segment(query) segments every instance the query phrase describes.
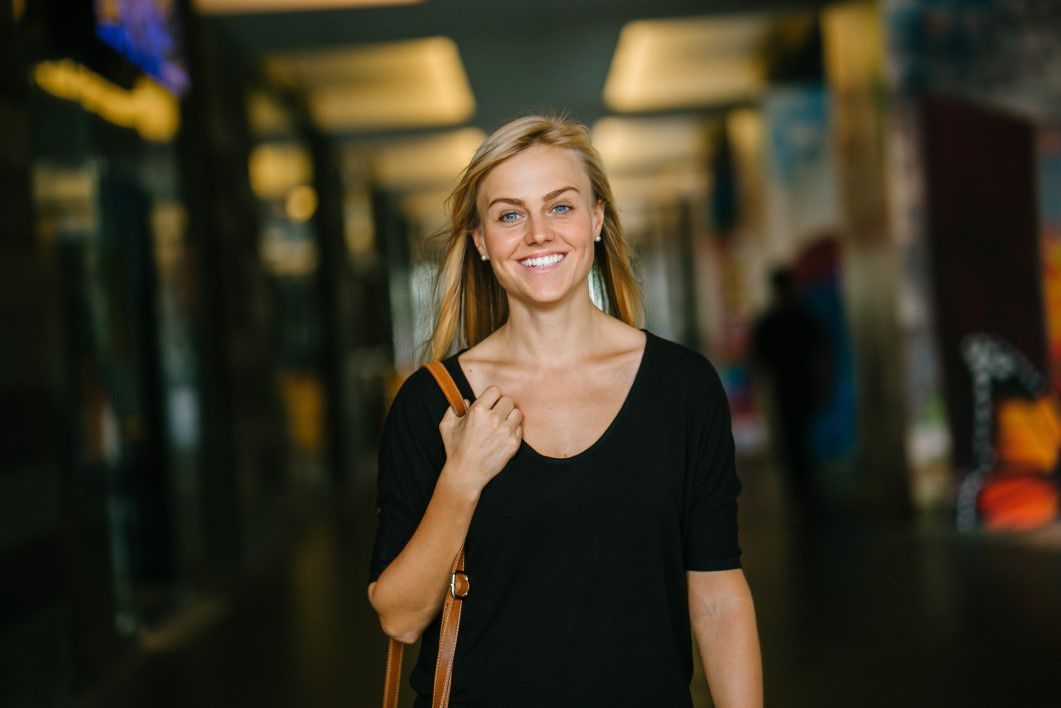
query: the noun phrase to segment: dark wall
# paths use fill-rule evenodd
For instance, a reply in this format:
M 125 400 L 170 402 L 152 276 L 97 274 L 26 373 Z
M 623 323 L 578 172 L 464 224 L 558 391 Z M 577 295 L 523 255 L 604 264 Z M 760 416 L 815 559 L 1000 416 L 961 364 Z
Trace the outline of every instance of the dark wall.
M 1035 154 L 1035 127 L 1024 119 L 956 98 L 934 97 L 922 102 L 929 215 L 928 222 L 938 337 L 943 361 L 945 395 L 949 409 L 955 464 L 967 467 L 972 459 L 971 440 L 973 415 L 972 383 L 959 349 L 962 336 L 979 330 L 1000 336 L 1027 356 L 1032 365 L 1047 372 L 1047 351 L 1041 284 Z
M 230 41 L 202 18 L 190 16 L 186 26 L 192 88 L 183 103 L 180 143 L 183 198 L 189 214 L 188 239 L 198 267 L 203 293 L 198 319 L 203 333 L 203 427 L 202 486 L 205 504 L 204 519 L 215 579 L 223 584 L 223 576 L 267 552 L 285 532 L 275 504 L 283 494 L 285 428 L 277 388 L 269 282 L 260 258 L 257 208 L 247 175 L 251 141 L 244 100 L 250 79 L 248 64 Z
M 0 283 L 0 309 L 3 325 L 0 352 L 0 404 L 5 412 L 0 429 L 0 706 L 69 705 L 103 682 L 135 648 L 128 625 L 119 632 L 111 530 L 115 527 L 114 470 L 79 460 L 85 415 L 83 384 L 110 385 L 96 371 L 81 376 L 75 346 L 94 325 L 88 300 L 101 296 L 77 278 L 86 260 L 34 213 L 33 171 L 42 161 L 77 168 L 97 156 L 108 169 L 128 163 L 144 167 L 151 148 L 132 131 L 106 124 L 71 102 L 49 97 L 29 84 L 29 67 L 41 57 L 64 57 L 72 49 L 47 21 L 54 2 L 30 4 L 33 11 L 16 23 L 10 2 L 0 2 Z M 181 519 L 188 526 L 201 525 L 207 557 L 176 583 L 168 557 L 173 542 L 167 500 L 153 494 L 168 488 L 167 471 L 160 456 L 126 456 L 129 429 L 121 428 L 123 472 L 133 484 L 151 484 L 144 515 L 152 520 L 152 533 L 136 533 L 131 539 L 158 591 L 160 611 L 148 621 L 164 623 L 176 608 L 179 589 L 193 587 L 200 593 L 226 589 L 257 558 L 291 536 L 283 512 L 284 422 L 276 395 L 267 286 L 258 253 L 258 227 L 247 172 L 248 127 L 244 110 L 245 75 L 242 60 L 225 40 L 199 21 L 187 25 L 195 88 L 184 103 L 178 148 L 183 184 L 180 195 L 189 219 L 186 237 L 193 261 L 186 284 L 196 304 L 193 328 L 201 346 L 201 519 Z M 102 274 L 110 301 L 150 320 L 155 310 L 151 244 L 140 203 L 145 185 L 136 182 L 145 172 L 109 169 L 100 177 L 100 213 L 133 217 L 133 223 L 106 223 L 101 230 L 121 241 L 106 247 L 144 266 L 138 292 L 124 290 L 116 272 Z M 161 356 L 153 333 L 144 329 L 144 387 L 154 414 L 163 402 L 156 387 Z M 159 415 L 149 415 L 147 429 L 159 428 Z M 109 198 L 121 208 L 105 208 Z
M 74 58 L 118 84 L 125 69 L 102 60 L 94 64 L 84 27 L 55 25 L 65 5 L 41 0 L 17 23 L 10 3 L 0 1 L 0 310 L 0 402 L 6 414 L 0 428 L 0 706 L 70 705 L 108 684 L 136 652 L 138 632 L 163 627 L 199 599 L 226 592 L 275 556 L 305 522 L 292 503 L 289 435 L 278 392 L 277 315 L 260 249 L 259 204 L 249 184 L 248 157 L 254 141 L 246 113 L 247 89 L 262 77 L 217 26 L 191 15 L 185 26 L 192 89 L 181 102 L 181 129 L 173 143 L 153 144 L 31 84 L 30 65 L 43 58 Z M 329 457 L 338 483 L 374 461 L 375 416 L 366 411 L 378 397 L 373 378 L 360 372 L 380 369 L 379 342 L 388 342 L 385 271 L 352 261 L 343 241 L 341 165 L 327 140 L 311 133 L 321 204 L 317 221 L 323 260 L 319 306 L 327 325 L 325 372 L 333 448 Z M 179 382 L 194 392 L 195 441 L 182 447 L 179 485 L 175 473 L 165 361 L 174 359 L 173 339 L 159 338 L 178 317 L 191 374 Z M 62 221 L 78 208 L 50 196 L 64 176 L 96 190 L 77 203 L 99 218 Z M 104 349 L 125 344 L 134 354 L 122 360 L 124 377 L 106 376 Z M 109 420 L 119 453 L 96 454 Z M 179 268 L 156 250 L 161 241 L 175 249 L 179 242 Z M 182 226 L 167 231 L 154 220 L 177 212 Z
M 61 487 L 62 483 L 62 372 L 57 273 L 53 245 L 34 233 L 30 194 L 30 124 L 25 73 L 27 65 L 25 41 L 16 28 L 11 3 L 0 3 L 0 260 L 0 307 L 4 333 L 0 347 L 0 410 L 4 411 L 0 434 L 0 680 L 0 705 L 48 705 L 61 703 L 68 697 L 70 612 L 65 565 Z

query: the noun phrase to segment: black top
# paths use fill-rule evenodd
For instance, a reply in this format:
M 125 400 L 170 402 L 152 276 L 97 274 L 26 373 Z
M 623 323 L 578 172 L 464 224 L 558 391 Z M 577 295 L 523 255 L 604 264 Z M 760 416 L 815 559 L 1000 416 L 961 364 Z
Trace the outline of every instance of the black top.
M 603 434 L 587 449 L 566 459 L 543 456 L 524 441 L 503 469 L 483 489 L 465 541 L 465 566 L 471 586 L 463 605 L 451 689 L 451 706 L 548 706 L 691 706 L 692 644 L 685 572 L 740 568 L 735 502 L 742 486 L 735 471 L 733 439 L 726 396 L 715 368 L 702 354 L 645 330 L 647 341 L 634 381 L 619 412 Z M 446 456 L 438 424 L 449 405 L 430 371 L 420 367 L 401 385 L 384 423 L 379 458 L 377 510 L 378 526 L 369 567 L 371 583 L 406 544 L 421 519 Z M 426 627 L 410 681 L 418 696 L 416 706 L 429 706 L 439 637 L 439 615 Z M 456 359 L 464 349 L 442 360 L 465 398 L 476 398 Z

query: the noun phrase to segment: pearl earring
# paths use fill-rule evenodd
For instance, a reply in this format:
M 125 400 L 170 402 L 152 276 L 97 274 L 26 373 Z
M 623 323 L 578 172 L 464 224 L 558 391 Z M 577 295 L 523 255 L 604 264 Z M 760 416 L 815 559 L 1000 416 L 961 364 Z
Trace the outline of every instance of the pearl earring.
M 488 260 L 488 256 L 485 254 L 481 254 L 481 260 L 485 261 Z
M 601 241 L 601 235 L 598 234 L 595 238 L 594 240 L 597 242 Z

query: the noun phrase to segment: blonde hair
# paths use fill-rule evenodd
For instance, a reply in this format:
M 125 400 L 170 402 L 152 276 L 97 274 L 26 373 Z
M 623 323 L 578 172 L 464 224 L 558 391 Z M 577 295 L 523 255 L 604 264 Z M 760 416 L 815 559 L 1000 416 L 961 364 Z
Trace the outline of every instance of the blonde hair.
M 421 346 L 420 363 L 448 356 L 456 334 L 458 347 L 474 346 L 503 324 L 508 316 L 507 295 L 494 276 L 489 261 L 483 261 L 471 241 L 470 232 L 480 224 L 476 199 L 485 176 L 501 162 L 535 145 L 546 145 L 572 149 L 581 157 L 592 187 L 594 201 L 600 199 L 605 210 L 600 242 L 595 243 L 594 268 L 602 285 L 606 312 L 631 326 L 641 327 L 644 320 L 644 304 L 632 269 L 610 185 L 599 154 L 592 144 L 587 126 L 569 120 L 563 115 L 528 115 L 511 121 L 500 127 L 479 146 L 446 201 L 449 223 L 425 240 L 425 246 L 441 252 L 440 265 L 433 286 L 438 309 L 432 333 Z

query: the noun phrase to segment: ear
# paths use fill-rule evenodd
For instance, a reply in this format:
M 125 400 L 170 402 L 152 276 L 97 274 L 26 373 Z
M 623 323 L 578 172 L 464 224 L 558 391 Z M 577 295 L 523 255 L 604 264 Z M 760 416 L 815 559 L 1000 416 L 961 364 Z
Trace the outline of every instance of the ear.
M 602 199 L 598 198 L 596 205 L 593 210 L 593 236 L 596 237 L 601 231 L 603 225 L 605 208 Z
M 473 247 L 477 250 L 477 255 L 486 250 L 482 241 L 482 232 L 481 227 L 476 227 L 468 232 L 473 243 Z

